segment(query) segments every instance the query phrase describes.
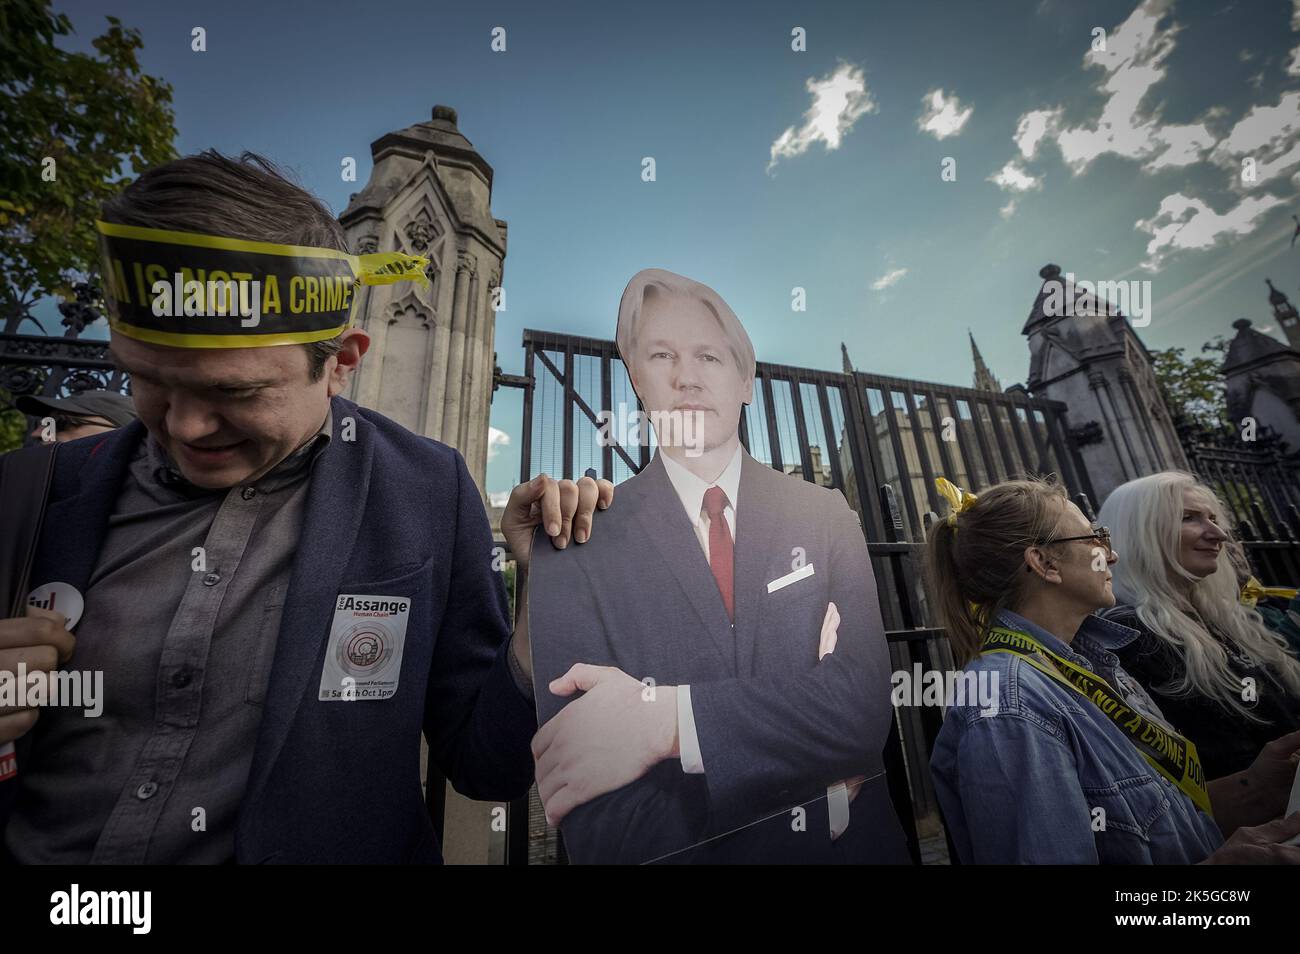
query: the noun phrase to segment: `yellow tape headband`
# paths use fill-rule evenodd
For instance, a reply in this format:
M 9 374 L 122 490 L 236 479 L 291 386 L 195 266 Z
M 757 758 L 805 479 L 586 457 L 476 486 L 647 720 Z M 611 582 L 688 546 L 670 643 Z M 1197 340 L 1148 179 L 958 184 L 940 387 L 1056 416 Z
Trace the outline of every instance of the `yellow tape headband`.
M 329 248 L 283 245 L 208 235 L 97 222 L 104 292 L 110 325 L 113 331 L 144 342 L 187 348 L 245 348 L 319 341 L 335 337 L 354 322 L 359 286 L 414 280 L 426 284 L 427 258 L 392 251 L 357 256 Z

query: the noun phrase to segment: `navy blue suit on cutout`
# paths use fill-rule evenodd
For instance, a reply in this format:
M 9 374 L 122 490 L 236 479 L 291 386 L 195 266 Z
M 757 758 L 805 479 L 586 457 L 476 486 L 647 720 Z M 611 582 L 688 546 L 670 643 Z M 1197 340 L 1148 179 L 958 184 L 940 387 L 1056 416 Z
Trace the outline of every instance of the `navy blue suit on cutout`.
M 598 516 L 588 543 L 561 551 L 534 544 L 530 571 L 529 622 L 540 723 L 549 721 L 574 699 L 554 696 L 544 688 L 576 662 L 612 666 L 662 687 L 688 684 L 705 773 L 687 775 L 676 758 L 660 762 L 640 779 L 575 808 L 560 825 L 570 859 L 580 863 L 909 863 L 902 831 L 889 795 L 881 754 L 893 725 L 889 660 L 871 564 L 859 520 L 841 494 L 768 468 L 744 453 L 736 509 L 733 628 L 700 543 L 658 455 L 641 473 L 619 485 L 611 508 Z M 850 826 L 837 840 L 830 839 L 826 786 L 861 774 L 869 777 L 851 804 Z M 818 661 L 821 623 L 831 600 L 842 615 L 835 652 Z M 801 561 L 814 567 L 811 574 L 768 593 L 767 584 L 791 573 Z

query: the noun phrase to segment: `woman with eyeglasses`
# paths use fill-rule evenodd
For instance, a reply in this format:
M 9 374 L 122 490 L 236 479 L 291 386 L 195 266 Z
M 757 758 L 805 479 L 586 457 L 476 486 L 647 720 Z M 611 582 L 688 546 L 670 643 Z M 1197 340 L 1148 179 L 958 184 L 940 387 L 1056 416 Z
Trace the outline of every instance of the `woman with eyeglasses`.
M 1244 773 L 1207 782 L 1192 744 L 1169 724 L 1156 704 L 1121 667 L 1116 652 L 1139 634 L 1093 613 L 1114 604 L 1110 580 L 1116 559 L 1104 530 L 1094 528 L 1058 485 L 1033 480 L 1009 481 L 972 496 L 939 479 L 940 489 L 952 504 L 952 514 L 930 527 L 927 574 L 951 643 L 965 667 L 957 682 L 930 763 L 941 810 L 962 863 L 1300 863 L 1300 848 L 1283 844 L 1300 833 L 1300 814 L 1281 820 L 1295 770 L 1290 755 L 1300 748 L 1300 732 L 1267 747 Z
M 1114 591 L 1120 604 L 1102 614 L 1108 619 L 1139 631 L 1139 637 L 1118 653 L 1125 669 L 1141 682 L 1173 724 L 1195 742 L 1207 773 L 1220 776 L 1246 768 L 1268 741 L 1300 727 L 1300 665 L 1283 639 L 1269 629 L 1254 609 L 1241 603 L 1238 582 L 1227 547 L 1231 540 L 1223 507 L 1213 491 L 1185 472 L 1163 472 L 1128 482 L 1111 492 L 1098 518 L 1110 527 L 1124 559 L 1114 572 Z

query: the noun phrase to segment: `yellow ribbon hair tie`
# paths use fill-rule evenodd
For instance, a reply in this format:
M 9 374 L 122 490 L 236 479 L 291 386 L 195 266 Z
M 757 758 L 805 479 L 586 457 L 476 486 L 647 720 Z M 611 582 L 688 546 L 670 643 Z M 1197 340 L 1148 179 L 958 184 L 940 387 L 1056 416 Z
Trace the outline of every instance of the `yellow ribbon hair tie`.
M 935 482 L 936 488 L 949 504 L 951 509 L 947 519 L 948 525 L 955 526 L 957 515 L 970 508 L 978 499 L 976 494 L 961 489 L 943 477 L 936 477 Z
M 1265 587 L 1252 575 L 1242 586 L 1240 597 L 1240 602 L 1247 606 L 1254 607 L 1263 597 L 1276 597 L 1289 600 L 1294 599 L 1298 592 L 1295 588 Z

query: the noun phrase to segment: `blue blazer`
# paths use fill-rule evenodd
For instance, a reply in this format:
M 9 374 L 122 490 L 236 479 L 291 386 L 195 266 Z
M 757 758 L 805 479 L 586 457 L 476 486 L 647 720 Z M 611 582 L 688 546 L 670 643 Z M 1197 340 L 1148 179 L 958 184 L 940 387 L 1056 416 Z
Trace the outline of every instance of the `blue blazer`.
M 534 772 L 529 744 L 537 726 L 533 707 L 511 678 L 506 657 L 511 627 L 502 576 L 493 570 L 493 540 L 482 501 L 458 451 L 417 435 L 375 412 L 335 396 L 331 444 L 315 464 L 276 646 L 264 712 L 236 828 L 236 861 L 243 863 L 439 863 L 442 855 L 420 789 L 420 733 L 428 739 L 431 759 L 458 791 L 472 799 L 509 800 L 526 794 Z M 127 427 L 61 445 L 31 586 L 60 579 L 85 592 L 103 542 L 109 516 L 144 428 L 138 420 Z M 319 702 L 317 695 L 337 594 L 341 593 L 400 596 L 412 598 L 398 690 L 387 701 Z M 17 782 L 8 782 L 9 793 L 0 799 L 0 827 L 5 822 Z M 19 775 L 32 739 L 31 733 L 17 744 Z M 355 440 L 341 439 L 347 418 L 355 422 Z
M 612 507 L 598 517 L 589 543 L 561 551 L 535 545 L 530 572 L 529 621 L 540 722 L 550 721 L 569 701 L 545 692 L 545 685 L 578 661 L 611 666 L 663 686 L 688 684 L 705 773 L 685 774 L 676 759 L 659 763 L 643 778 L 573 810 L 560 828 L 571 860 L 584 862 L 805 863 L 868 862 L 905 863 L 910 860 L 886 783 L 882 754 L 892 724 L 890 666 L 873 573 L 860 523 L 841 494 L 775 471 L 744 454 L 738 494 L 734 570 L 734 627 L 699 543 L 658 455 L 640 474 L 619 485 Z M 858 775 L 870 777 L 852 802 L 849 829 L 830 841 L 826 785 Z M 821 622 L 831 600 L 842 615 L 835 652 L 818 661 Z M 811 574 L 769 592 L 767 584 L 811 563 Z

